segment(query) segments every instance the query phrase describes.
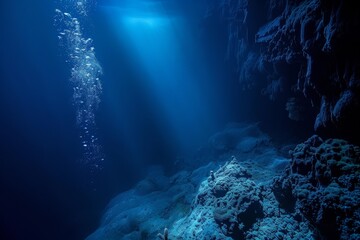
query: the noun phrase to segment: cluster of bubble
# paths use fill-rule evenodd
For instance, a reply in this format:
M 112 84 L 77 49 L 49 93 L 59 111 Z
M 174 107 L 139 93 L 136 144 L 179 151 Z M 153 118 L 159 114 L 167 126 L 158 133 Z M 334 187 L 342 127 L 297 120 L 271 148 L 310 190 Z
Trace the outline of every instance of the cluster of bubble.
M 73 102 L 76 109 L 76 115 L 77 123 L 80 129 L 80 137 L 84 151 L 83 162 L 93 170 L 101 169 L 101 163 L 104 159 L 99 141 L 96 135 L 96 128 L 95 113 L 100 102 L 100 97 L 102 90 L 100 77 L 102 73 L 102 69 L 96 57 L 92 39 L 84 36 L 79 19 L 68 12 L 64 12 L 56 8 L 55 23 L 58 30 L 58 37 L 61 45 L 64 49 L 67 55 L 67 60 L 71 67 L 71 76 L 70 80 L 73 87 Z M 85 17 L 87 13 L 86 6 L 87 0 L 77 1 L 72 1 L 68 0 L 68 2 L 72 2 L 77 6 L 76 13 Z
M 61 6 L 64 11 L 71 12 L 75 11 L 77 13 L 80 15 L 85 16 L 87 16 L 89 11 L 94 4 L 95 4 L 95 0 L 58 0 L 58 5 Z

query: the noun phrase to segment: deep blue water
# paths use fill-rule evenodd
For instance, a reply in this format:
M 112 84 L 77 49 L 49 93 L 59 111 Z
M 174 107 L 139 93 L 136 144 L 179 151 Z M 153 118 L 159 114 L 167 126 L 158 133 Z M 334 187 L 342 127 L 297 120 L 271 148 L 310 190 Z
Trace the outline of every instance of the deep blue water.
M 251 121 L 272 116 L 272 122 L 264 123 L 264 127 L 274 132 L 283 126 L 276 118 L 280 119 L 287 115 L 285 111 L 274 112 L 285 107 L 272 105 L 260 107 L 252 92 L 240 93 L 240 88 L 228 64 L 224 59 L 227 38 L 222 23 L 215 23 L 210 26 L 202 24 L 204 13 L 201 3 L 195 4 L 191 1 L 167 1 L 162 5 L 157 3 L 149 10 L 128 1 L 100 1 L 84 24 L 86 31 L 93 38 L 97 57 L 103 69 L 101 102 L 96 114 L 97 128 L 96 132 L 105 157 L 101 171 L 92 172 L 86 165 L 82 164 L 83 150 L 75 117 L 76 113 L 72 99 L 73 90 L 69 80 L 71 67 L 65 62 L 67 58 L 59 44 L 54 23 L 54 10 L 60 6 L 57 2 L 36 0 L 32 1 L 0 1 L 0 178 L 1 189 L 0 208 L 0 239 L 82 239 L 97 227 L 102 212 L 108 201 L 119 192 L 129 188 L 145 174 L 147 167 L 153 164 L 160 164 L 170 171 L 174 171 L 173 162 L 177 157 L 189 154 L 207 140 L 212 134 L 225 126 L 228 122 Z

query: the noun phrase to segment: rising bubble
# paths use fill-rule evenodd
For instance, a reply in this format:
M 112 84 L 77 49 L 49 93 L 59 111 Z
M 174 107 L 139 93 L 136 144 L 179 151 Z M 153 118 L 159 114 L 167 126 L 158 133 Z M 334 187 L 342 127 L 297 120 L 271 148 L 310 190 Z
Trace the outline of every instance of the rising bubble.
M 58 7 L 55 11 L 55 25 L 58 31 L 58 38 L 61 46 L 66 53 L 66 61 L 70 64 L 71 72 L 70 82 L 73 88 L 73 104 L 76 109 L 76 121 L 80 131 L 79 135 L 81 140 L 84 153 L 83 162 L 94 170 L 102 169 L 100 163 L 104 158 L 98 138 L 96 136 L 96 123 L 95 114 L 100 102 L 100 96 L 102 92 L 102 88 L 100 78 L 102 74 L 102 69 L 99 62 L 96 57 L 92 38 L 84 36 L 83 27 L 80 22 L 86 22 L 86 17 L 91 5 L 89 0 L 59 0 Z

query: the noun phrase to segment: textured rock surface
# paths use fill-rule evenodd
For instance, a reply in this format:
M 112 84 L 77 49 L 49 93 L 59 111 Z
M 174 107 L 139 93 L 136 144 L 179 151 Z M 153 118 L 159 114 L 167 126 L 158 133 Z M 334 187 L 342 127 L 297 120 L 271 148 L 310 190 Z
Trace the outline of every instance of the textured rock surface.
M 257 217 L 262 217 L 263 211 L 260 201 L 260 191 L 254 182 L 248 179 L 251 175 L 234 160 L 219 169 L 215 174 L 214 180 L 210 178 L 202 183 L 195 199 L 194 208 L 189 217 L 183 220 L 185 223 L 180 222 L 179 227 L 175 224 L 175 228 L 181 229 L 184 225 L 184 233 L 180 235 L 185 239 L 205 239 L 212 236 L 206 231 L 201 231 L 201 228 L 212 230 L 218 238 L 224 238 L 228 237 L 237 238 L 244 237 L 245 230 L 249 229 L 256 220 Z M 189 231 L 188 225 L 196 224 L 197 223 L 203 227 L 199 228 L 194 228 Z
M 276 196 L 280 203 L 280 206 L 290 212 L 299 211 L 312 223 L 317 227 L 321 235 L 328 239 L 360 239 L 360 148 L 350 144 L 343 140 L 335 139 L 331 139 L 324 141 L 316 135 L 305 142 L 297 146 L 292 153 L 292 163 L 283 176 L 275 179 L 273 188 Z
M 163 233 L 166 227 L 169 231 L 169 239 L 178 240 L 186 240 L 277 239 L 360 239 L 360 147 L 350 144 L 344 140 L 336 139 L 323 140 L 315 135 L 303 143 L 296 146 L 290 150 L 291 160 L 278 155 L 277 151 L 267 142 L 262 142 L 252 152 L 240 151 L 236 146 L 246 138 L 244 134 L 235 135 L 239 137 L 225 155 L 221 155 L 222 161 L 211 162 L 194 170 L 181 171 L 170 177 L 164 175 L 161 168 L 153 168 L 147 178 L 137 184 L 132 190 L 122 193 L 111 201 L 99 227 L 87 240 L 112 240 L 125 239 L 129 240 L 148 239 L 156 239 L 157 233 Z M 247 135 L 254 135 L 252 131 L 248 131 Z
M 357 127 L 360 117 L 351 113 L 360 110 L 360 44 L 360 34 L 357 30 L 360 26 L 360 8 L 354 6 L 353 2 L 341 0 L 308 0 L 302 1 L 286 0 L 228 0 L 220 1 L 208 0 L 209 6 L 208 16 L 217 17 L 228 29 L 228 49 L 227 56 L 236 69 L 239 81 L 244 90 L 255 89 L 284 105 L 290 102 L 287 107 L 290 119 L 301 120 L 314 111 L 318 112 L 317 117 L 313 116 L 314 129 L 320 134 L 329 137 L 335 136 L 359 142 L 360 131 Z
M 86 239 L 89 240 L 109 240 L 126 239 L 130 240 L 147 239 L 156 239 L 157 233 L 163 233 L 165 227 L 169 229 L 169 239 L 187 240 L 196 239 L 264 239 L 268 238 L 273 239 L 290 237 L 294 239 L 312 239 L 313 234 L 306 220 L 299 219 L 298 212 L 287 212 L 281 209 L 271 189 L 272 180 L 275 176 L 280 174 L 289 163 L 289 159 L 279 156 L 275 148 L 270 146 L 268 141 L 259 141 L 256 147 L 250 152 L 237 149 L 238 144 L 251 136 L 257 136 L 261 140 L 264 136 L 253 126 L 241 130 L 237 129 L 235 136 L 242 136 L 235 141 L 234 148 L 229 148 L 227 154 L 223 154 L 221 158 L 229 162 L 218 160 L 190 171 L 181 171 L 170 177 L 165 176 L 160 168 L 153 168 L 147 178 L 137 184 L 132 190 L 120 194 L 111 201 L 104 215 L 99 228 Z
M 220 168 L 215 174 L 215 179 L 209 178 L 201 183 L 193 204 L 190 214 L 183 218 L 177 221 L 172 229 L 172 239 L 235 239 L 282 239 L 287 237 L 293 239 L 312 239 L 313 235 L 308 222 L 296 220 L 297 213 L 287 213 L 279 209 L 278 204 L 268 185 L 263 183 L 258 185 L 253 181 L 250 173 L 235 159 Z

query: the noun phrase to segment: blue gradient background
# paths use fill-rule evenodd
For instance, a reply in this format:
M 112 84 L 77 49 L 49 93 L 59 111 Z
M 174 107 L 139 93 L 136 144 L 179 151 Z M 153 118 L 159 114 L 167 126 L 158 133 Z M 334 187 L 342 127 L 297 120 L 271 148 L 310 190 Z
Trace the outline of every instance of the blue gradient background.
M 69 82 L 70 68 L 65 62 L 66 58 L 58 44 L 56 30 L 53 24 L 54 11 L 57 5 L 51 1 L 39 0 L 0 1 L 0 185 L 1 189 L 0 208 L 0 239 L 82 239 L 95 229 L 107 202 L 118 193 L 129 188 L 145 174 L 149 166 L 155 164 L 162 164 L 168 173 L 175 171 L 174 162 L 178 157 L 189 155 L 204 143 L 212 134 L 221 129 L 229 122 L 240 121 L 252 121 L 271 113 L 273 122 L 268 125 L 275 131 L 281 126 L 276 120 L 277 114 L 264 111 L 270 106 L 260 106 L 252 92 L 241 92 L 233 73 L 225 60 L 227 39 L 226 31 L 221 22 L 208 20 L 208 26 L 201 21 L 205 13 L 203 1 L 100 1 L 87 22 L 81 22 L 86 29 L 85 33 L 93 36 L 96 53 L 104 72 L 102 77 L 103 91 L 102 100 L 97 115 L 98 134 L 105 155 L 104 170 L 93 175 L 80 162 L 82 152 L 72 99 L 72 90 Z

